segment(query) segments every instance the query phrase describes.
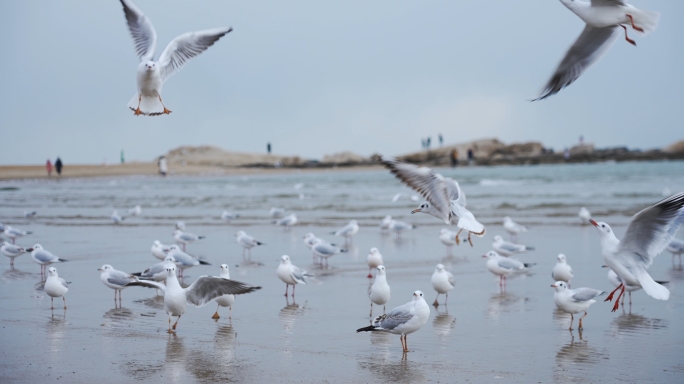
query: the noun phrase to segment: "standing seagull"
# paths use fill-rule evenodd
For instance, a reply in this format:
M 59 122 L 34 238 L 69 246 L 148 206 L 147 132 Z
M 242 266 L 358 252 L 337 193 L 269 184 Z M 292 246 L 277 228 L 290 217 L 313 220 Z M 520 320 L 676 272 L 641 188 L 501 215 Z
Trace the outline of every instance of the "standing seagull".
M 426 324 L 430 314 L 429 305 L 425 302 L 423 292 L 419 291 L 415 291 L 411 302 L 405 304 L 395 308 L 388 314 L 384 314 L 375 318 L 370 326 L 357 329 L 356 332 L 378 331 L 382 331 L 400 335 L 403 351 L 404 353 L 409 352 L 406 339 L 407 335 L 416 331 Z
M 517 235 L 523 232 L 527 232 L 527 228 L 513 221 L 510 217 L 507 216 L 503 218 L 503 227 L 509 234 L 511 241 L 517 241 Z
M 166 257 L 166 252 L 168 252 L 170 246 L 162 244 L 159 240 L 155 240 L 152 247 L 151 248 L 151 252 L 153 256 L 163 261 Z
M 278 267 L 276 272 L 278 277 L 286 284 L 286 289 L 285 296 L 287 297 L 289 285 L 293 286 L 292 298 L 295 294 L 295 288 L 296 284 L 306 284 L 305 276 L 311 276 L 306 274 L 307 273 L 291 263 L 289 256 L 283 255 L 281 258 L 281 262 Z
M 221 214 L 220 218 L 224 221 L 224 222 L 229 223 L 234 219 L 238 218 L 241 216 L 238 214 L 232 213 L 224 210 Z
M 395 220 L 391 220 L 391 221 L 388 227 L 391 231 L 395 232 L 397 236 L 397 239 L 401 237 L 401 233 L 405 232 L 406 231 L 412 230 L 417 227 L 411 224 L 401 221 Z
M 152 116 L 172 113 L 164 105 L 161 96 L 162 85 L 170 77 L 183 67 L 188 60 L 200 54 L 226 34 L 233 30 L 229 27 L 225 27 L 182 34 L 171 41 L 161 54 L 158 61 L 153 61 L 156 47 L 156 32 L 151 22 L 137 7 L 131 0 L 121 0 L 128 26 L 134 42 L 136 53 L 140 61 L 137 71 L 137 92 L 128 104 L 129 108 L 134 111 L 135 115 L 145 115 Z
M 619 287 L 622 283 L 622 281 L 618 275 L 612 270 L 609 267 L 607 277 L 610 282 L 614 287 Z M 640 286 L 631 285 L 625 285 L 625 290 L 628 294 L 630 307 L 632 304 L 631 293 L 642 289 L 642 287 Z M 655 281 L 659 284 L 663 285 L 668 283 L 668 281 Z M 623 294 L 621 305 L 624 305 L 625 298 Z M 603 267 L 608 267 L 604 265 Z
M 217 297 L 215 300 L 217 304 L 217 309 L 215 313 L 212 317 L 214 319 L 220 319 L 218 312 L 219 307 L 229 307 L 229 319 L 233 318 L 232 317 L 232 305 L 235 300 L 235 295 L 231 294 L 228 294 Z M 230 279 L 229 266 L 226 264 L 222 264 L 220 267 L 221 271 L 219 277 L 225 279 Z
M 382 265 L 378 265 L 377 270 L 376 277 L 374 283 L 370 286 L 368 291 L 371 302 L 370 307 L 370 316 L 372 316 L 372 308 L 374 303 L 377 305 L 383 305 L 383 314 L 385 314 L 385 304 L 389 301 L 391 292 L 390 287 L 387 282 L 386 275 L 385 267 Z
M 311 248 L 314 253 L 325 260 L 325 265 L 327 268 L 328 262 L 328 258 L 338 253 L 347 252 L 347 250 L 339 248 L 321 239 L 317 238 L 313 244 Z
M 125 219 L 121 217 L 117 211 L 118 210 L 114 210 L 111 214 L 110 216 L 110 220 L 115 224 L 120 224 Z
M 139 216 L 141 213 L 142 212 L 141 207 L 140 205 L 136 205 L 136 206 L 132 208 L 127 211 L 129 215 L 134 216 Z
M 179 277 L 182 279 L 184 276 L 184 271 L 185 269 L 200 265 L 212 265 L 205 261 L 196 258 L 180 250 L 176 244 L 170 246 L 167 255 L 173 256 L 175 265 L 180 269 L 179 273 Z
M 359 227 L 356 220 L 351 220 L 347 225 L 336 231 L 331 233 L 336 236 L 341 236 L 345 238 L 345 242 L 351 243 L 352 237 L 355 234 L 359 231 Z
M 569 284 L 571 279 L 574 277 L 571 266 L 567 263 L 565 254 L 559 254 L 557 257 L 557 262 L 552 271 L 552 279 L 555 281 L 561 281 L 565 282 Z
M 59 277 L 56 268 L 50 267 L 48 270 L 48 276 L 44 285 L 44 289 L 45 293 L 51 297 L 51 309 L 54 309 L 54 297 L 62 297 L 63 299 L 64 307 L 65 311 L 67 309 L 64 294 L 66 294 L 68 290 L 68 282 L 64 279 Z
M 14 264 L 14 259 L 19 256 L 27 252 L 32 252 L 33 248 L 26 249 L 22 247 L 9 243 L 3 240 L 0 244 L 0 252 L 6 256 L 10 258 L 10 266 L 13 270 Z
M 15 240 L 18 238 L 34 233 L 30 231 L 26 231 L 14 228 L 8 225 L 6 225 L 3 229 L 4 234 L 12 240 L 12 244 L 15 244 Z
M 181 243 L 183 247 L 183 251 L 187 250 L 186 249 L 186 245 L 188 244 L 204 238 L 206 236 L 200 236 L 190 233 L 184 232 L 178 229 L 172 233 L 177 243 Z
M 372 269 L 384 264 L 383 260 L 382 255 L 376 247 L 372 247 L 374 248 L 371 248 L 368 255 L 367 256 L 367 264 L 369 267 L 369 271 L 368 278 L 372 278 L 373 277 L 371 273 Z
M 518 244 L 503 240 L 503 238 L 499 235 L 495 235 L 493 241 L 492 246 L 496 251 L 502 255 L 507 256 L 511 256 L 518 253 L 524 252 L 528 250 L 534 250 L 534 248 L 526 245 Z
M 287 229 L 289 230 L 292 226 L 296 224 L 298 221 L 296 214 L 292 213 L 288 215 L 273 222 L 275 224 L 279 226 L 283 226 Z
M 235 234 L 237 243 L 243 248 L 242 255 L 244 260 L 245 256 L 246 251 L 251 259 L 251 248 L 265 244 L 262 242 L 258 241 L 251 236 L 246 234 L 244 231 L 239 231 Z
M 441 229 L 439 238 L 442 243 L 446 246 L 447 250 L 447 254 L 448 256 L 452 255 L 453 246 L 457 244 L 456 240 L 457 236 L 457 233 L 449 230 L 445 228 Z
M 594 298 L 606 292 L 590 288 L 580 288 L 573 290 L 569 289 L 566 283 L 562 281 L 558 281 L 550 286 L 555 289 L 554 296 L 554 303 L 563 311 L 571 314 L 571 322 L 569 330 L 572 330 L 572 324 L 574 320 L 574 314 L 584 311 L 584 315 L 580 317 L 578 329 L 582 330 L 582 319 L 587 316 L 587 309 L 595 302 Z
M 582 224 L 582 225 L 586 225 L 590 224 L 591 215 L 590 211 L 586 208 L 582 207 L 578 213 L 578 217 L 579 217 Z
M 668 300 L 670 293 L 667 288 L 653 280 L 646 270 L 651 264 L 654 258 L 666 248 L 684 221 L 684 192 L 680 192 L 640 211 L 632 219 L 622 241 L 617 238 L 608 224 L 602 222 L 590 221 L 597 229 L 600 236 L 603 257 L 606 265 L 618 275 L 623 283 L 610 293 L 605 301 L 612 301 L 615 292 L 621 289 L 612 311 L 616 311 L 619 307 L 619 300 L 625 290 L 625 284 L 641 286 L 649 296 L 659 300 Z
M 495 251 L 490 251 L 481 257 L 488 259 L 486 265 L 489 271 L 500 277 L 499 287 L 505 286 L 507 276 L 515 272 L 521 272 L 532 266 L 534 264 L 523 263 L 518 260 L 501 256 Z
M 560 0 L 564 5 L 583 20 L 586 24 L 585 28 L 563 58 L 555 72 L 538 97 L 531 101 L 542 100 L 555 94 L 578 79 L 587 69 L 601 58 L 615 42 L 620 34 L 619 27 L 623 28 L 626 41 L 633 45 L 637 44 L 627 36 L 627 27 L 622 24 L 629 24 L 636 31 L 646 34 L 656 29 L 659 20 L 660 13 L 640 10 L 620 0 L 591 0 L 590 2 L 577 0 Z
M 121 303 L 121 291 L 129 286 L 133 286 L 135 282 L 138 282 L 138 277 L 115 269 L 110 265 L 106 264 L 97 270 L 102 272 L 100 276 L 102 282 L 108 287 L 114 290 L 114 300 L 116 306 L 117 298 L 117 291 L 118 295 L 119 306 Z
M 671 252 L 672 254 L 672 261 L 674 265 L 675 257 L 679 255 L 679 263 L 680 265 L 682 261 L 681 257 L 684 252 L 684 241 L 676 238 L 673 238 L 670 242 L 667 247 L 667 250 Z
M 444 305 L 447 305 L 448 296 L 448 292 L 454 288 L 455 284 L 454 275 L 450 272 L 445 270 L 444 264 L 438 264 L 436 267 L 431 279 L 432 286 L 438 294 L 433 304 L 435 307 L 439 307 L 438 298 L 440 294 L 445 294 L 446 296 Z
M 456 180 L 444 177 L 430 168 L 418 166 L 383 156 L 381 163 L 391 171 L 396 177 L 423 196 L 428 201 L 423 203 L 411 213 L 423 212 L 443 220 L 447 225 L 457 218 L 456 224 L 459 228 L 459 235 L 462 230 L 468 231 L 468 240 L 472 247 L 471 234 L 484 237 L 485 227 L 475 219 L 474 215 L 467 209 L 466 198 L 465 194 Z M 460 241 L 456 238 L 457 245 Z
M 169 317 L 168 321 L 169 325 L 168 333 L 175 333 L 178 321 L 185 311 L 188 303 L 192 304 L 199 307 L 207 304 L 220 296 L 231 294 L 235 295 L 251 292 L 262 288 L 258 286 L 251 286 L 244 283 L 219 277 L 209 276 L 201 276 L 192 284 L 185 289 L 181 286 L 176 276 L 176 266 L 167 266 L 167 274 L 166 285 L 153 281 L 138 281 L 139 285 L 143 285 L 150 288 L 155 288 L 164 292 L 164 302 L 165 310 Z M 176 322 L 171 326 L 171 316 L 177 316 Z
M 45 267 L 53 263 L 64 262 L 68 261 L 58 257 L 50 252 L 42 248 L 41 244 L 35 244 L 32 248 L 31 257 L 32 255 L 33 260 L 41 266 L 41 277 L 45 272 Z

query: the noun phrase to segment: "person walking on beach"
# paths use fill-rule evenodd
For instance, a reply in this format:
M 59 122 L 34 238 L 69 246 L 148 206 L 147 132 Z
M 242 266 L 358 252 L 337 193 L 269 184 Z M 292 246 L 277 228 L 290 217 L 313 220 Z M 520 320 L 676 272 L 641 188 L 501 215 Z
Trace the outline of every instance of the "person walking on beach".
M 441 133 L 439 135 L 438 133 L 439 146 L 442 147 L 443 145 L 443 137 Z
M 467 153 L 468 161 L 468 165 L 473 165 L 474 157 L 474 152 L 472 148 L 468 148 Z
M 52 173 L 53 166 L 50 160 L 48 159 L 46 163 L 46 168 L 48 176 L 49 177 L 51 177 L 51 173 Z
M 163 176 L 167 176 L 166 175 L 168 171 L 167 160 L 165 156 L 160 156 L 158 162 L 159 173 Z
M 271 144 L 269 141 L 267 144 L 267 153 L 270 154 L 271 154 Z
M 59 176 L 61 176 L 61 172 L 63 167 L 63 164 L 60 158 L 58 157 L 55 162 L 55 168 L 58 175 Z

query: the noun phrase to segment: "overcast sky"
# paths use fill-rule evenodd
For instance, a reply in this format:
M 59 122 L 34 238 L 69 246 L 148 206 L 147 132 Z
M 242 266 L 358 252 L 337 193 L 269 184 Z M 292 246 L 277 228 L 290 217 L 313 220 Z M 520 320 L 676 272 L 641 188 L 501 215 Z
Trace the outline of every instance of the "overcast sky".
M 447 144 L 495 136 L 508 143 L 535 140 L 557 149 L 576 143 L 580 134 L 598 146 L 661 147 L 684 138 L 684 22 L 684 1 L 667 0 L 634 0 L 633 5 L 662 13 L 659 29 L 644 38 L 629 30 L 638 47 L 619 39 L 606 56 L 569 87 L 549 99 L 530 104 L 585 24 L 557 0 L 365 1 L 225 1 L 137 0 L 137 5 L 152 20 L 158 34 L 157 57 L 172 38 L 184 32 L 229 25 L 235 29 L 167 81 L 162 94 L 171 116 L 137 117 L 125 106 L 136 90 L 135 75 L 137 60 L 119 1 L 50 0 L 0 1 L 3 61 L 1 74 L 0 119 L 2 146 L 0 164 L 37 164 L 60 155 L 66 164 L 116 162 L 122 148 L 128 160 L 149 160 L 177 146 L 210 144 L 234 151 L 264 152 L 268 140 L 276 153 L 318 158 L 326 154 L 348 150 L 364 155 L 376 152 L 393 155 L 419 150 L 421 138 L 442 133 Z

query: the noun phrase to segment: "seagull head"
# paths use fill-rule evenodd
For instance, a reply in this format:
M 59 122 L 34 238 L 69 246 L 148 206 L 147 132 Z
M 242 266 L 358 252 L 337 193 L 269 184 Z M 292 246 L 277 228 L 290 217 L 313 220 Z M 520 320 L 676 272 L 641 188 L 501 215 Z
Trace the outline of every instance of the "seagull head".
M 174 266 L 167 266 L 166 271 L 168 276 L 175 275 L 176 269 L 176 267 Z
M 445 268 L 443 264 L 437 264 L 436 267 L 436 271 L 441 272 L 445 270 Z
M 419 207 L 411 211 L 412 214 L 419 212 L 428 213 L 430 206 L 428 202 L 424 202 L 420 204 Z
M 148 71 L 152 71 L 156 70 L 156 63 L 153 61 L 149 61 L 145 63 L 145 67 Z
M 375 255 L 379 253 L 379 250 L 375 247 L 374 247 L 370 249 L 369 253 Z
M 424 294 L 423 293 L 423 292 L 418 290 L 414 292 L 413 297 L 413 301 L 417 301 L 423 299 Z
M 612 230 L 611 228 L 607 223 L 603 222 L 597 222 L 592 219 L 590 219 L 590 223 L 596 227 L 601 237 L 612 234 Z
M 481 257 L 485 258 L 495 258 L 500 255 L 495 251 L 490 251 Z
M 33 247 L 32 246 L 33 250 L 38 250 L 43 249 L 41 245 L 37 243 L 37 245 L 36 243 Z
M 508 216 L 507 216 L 503 218 L 504 223 L 507 222 L 509 222 L 513 220 Z
M 566 261 L 566 256 L 563 254 L 559 254 L 557 257 L 558 262 L 563 263 L 567 262 Z
M 379 265 L 377 268 L 379 276 L 380 275 L 384 275 L 385 273 L 385 267 L 383 265 Z
M 503 240 L 503 239 L 500 235 L 496 235 L 495 237 L 494 235 L 494 242 L 497 243 L 502 242 Z
M 558 281 L 551 285 L 552 288 L 555 288 L 556 291 L 559 292 L 568 288 L 567 284 L 565 282 L 561 281 Z
M 55 267 L 50 267 L 48 270 L 49 277 L 50 276 L 57 276 L 57 271 Z
M 281 256 L 281 263 L 284 264 L 291 264 L 291 263 L 290 259 L 288 255 L 285 255 Z
M 240 231 L 236 232 L 235 236 L 237 237 L 241 236 L 245 236 L 247 234 L 243 231 Z
M 106 264 L 97 270 L 103 272 L 110 270 L 113 270 L 113 267 L 110 265 Z
M 168 255 L 164 260 L 164 262 L 170 263 L 174 263 L 176 262 L 175 258 L 171 255 Z

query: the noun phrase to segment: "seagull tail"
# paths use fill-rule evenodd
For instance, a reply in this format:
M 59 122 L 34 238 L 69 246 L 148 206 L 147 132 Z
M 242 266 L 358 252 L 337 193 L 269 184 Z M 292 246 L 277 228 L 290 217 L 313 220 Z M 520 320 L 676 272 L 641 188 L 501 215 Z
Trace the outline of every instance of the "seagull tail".
M 362 332 L 366 332 L 375 330 L 377 327 L 376 327 L 372 325 L 369 326 L 357 329 L 356 331 L 357 333 Z
M 643 30 L 643 34 L 647 34 L 653 31 L 657 28 L 660 18 L 660 13 L 652 11 L 641 10 L 637 9 L 633 9 L 628 12 L 632 17 L 635 25 Z
M 525 268 L 529 268 L 537 264 L 535 263 L 524 263 Z
M 144 97 L 140 98 L 140 104 L 139 101 L 139 96 L 137 92 L 133 97 L 128 104 L 128 108 L 134 111 L 139 107 L 142 114 L 149 116 L 154 116 L 163 114 L 164 110 L 164 106 L 158 97 Z
M 198 239 L 203 239 L 207 236 L 198 236 Z
M 644 270 L 639 270 L 635 275 L 645 292 L 650 296 L 658 300 L 669 300 L 670 293 L 668 289 L 662 285 L 653 280 L 651 276 Z
M 58 262 L 66 262 L 69 261 L 61 258 L 58 258 Z

